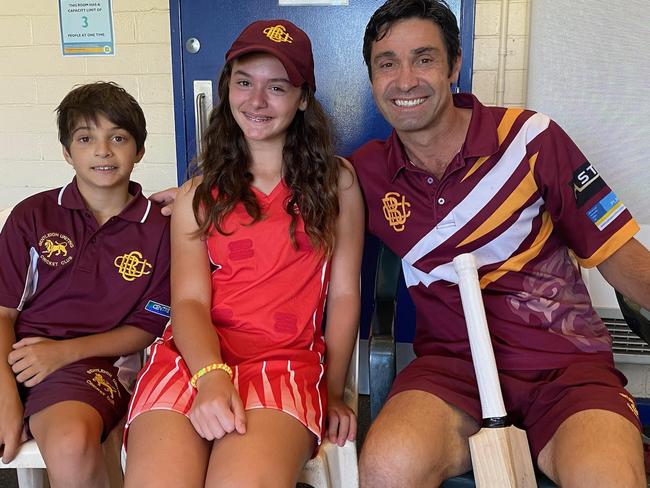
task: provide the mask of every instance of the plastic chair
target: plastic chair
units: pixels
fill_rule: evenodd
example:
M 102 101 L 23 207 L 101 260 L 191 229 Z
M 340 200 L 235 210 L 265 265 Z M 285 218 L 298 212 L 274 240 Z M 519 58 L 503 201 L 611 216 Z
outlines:
M 401 260 L 391 251 L 382 245 L 379 254 L 375 282 L 374 308 L 371 322 L 369 344 L 369 386 L 371 419 L 373 420 L 379 412 L 386 399 L 396 374 L 396 357 L 394 335 L 394 326 L 397 301 L 397 294 L 401 273 Z M 440 486 L 444 488 L 476 487 L 472 471 L 462 475 L 447 480 Z M 540 488 L 551 488 L 556 486 L 544 475 L 538 474 L 537 483 Z
M 650 311 L 642 307 L 638 304 L 616 290 L 615 292 L 618 304 L 621 310 L 624 319 L 631 330 L 647 343 L 650 344 Z
M 49 483 L 47 475 L 45 463 L 34 439 L 22 444 L 16 457 L 13 461 L 8 464 L 4 464 L 0 462 L 0 469 L 10 468 L 16 469 L 17 473 L 18 485 L 21 488 L 49 488 Z M 105 460 L 108 472 L 110 488 L 121 488 L 123 485 L 123 477 L 120 462 L 120 451 L 122 443 L 122 438 L 124 422 L 122 420 L 111 432 L 102 445 Z
M 340 447 L 324 438 L 316 456 L 306 464 L 299 478 L 299 482 L 308 484 L 315 488 L 357 488 L 359 484 L 356 443 L 348 440 L 344 446 Z M 358 390 L 359 340 L 357 336 L 348 371 L 344 396 L 345 403 L 358 415 Z

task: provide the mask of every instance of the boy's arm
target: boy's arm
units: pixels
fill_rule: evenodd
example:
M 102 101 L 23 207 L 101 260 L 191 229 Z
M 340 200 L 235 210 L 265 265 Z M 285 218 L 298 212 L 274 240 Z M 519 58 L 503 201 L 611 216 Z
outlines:
M 129 325 L 121 325 L 109 331 L 71 339 L 55 340 L 42 337 L 31 337 L 25 338 L 13 345 L 13 349 L 7 357 L 17 381 L 28 387 L 35 386 L 53 372 L 68 364 L 90 357 L 107 357 L 122 356 L 143 350 L 155 339 L 154 335 L 137 327 Z
M 351 355 L 358 329 L 360 302 L 360 284 L 359 279 L 363 242 L 364 222 L 362 198 L 354 171 L 346 160 L 339 179 L 339 189 L 340 211 L 336 226 L 336 235 L 331 267 L 331 276 L 327 299 L 327 320 L 325 328 L 328 400 L 328 434 L 330 441 L 342 446 L 348 440 L 353 440 L 356 436 L 356 418 L 343 401 L 346 376 Z
M 12 345 L 15 341 L 14 324 L 18 314 L 17 310 L 0 306 L 0 445 L 3 445 L 2 461 L 7 463 L 14 458 L 21 439 L 20 439 L 23 426 L 23 406 L 19 395 L 15 378 L 7 360 Z

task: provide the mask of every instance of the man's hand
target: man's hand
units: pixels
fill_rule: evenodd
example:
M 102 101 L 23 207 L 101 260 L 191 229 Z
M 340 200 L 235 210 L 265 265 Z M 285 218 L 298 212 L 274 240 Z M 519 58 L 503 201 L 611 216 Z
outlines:
M 242 402 L 234 386 L 226 374 L 220 371 L 215 371 L 199 379 L 197 395 L 189 412 L 190 421 L 199 435 L 209 441 L 222 438 L 227 434 L 235 431 L 243 435 L 246 431 L 246 422 L 245 413 Z
M 352 410 L 339 398 L 334 398 L 330 397 L 328 400 L 328 421 L 327 436 L 329 440 L 339 446 L 343 446 L 348 441 L 355 441 L 357 430 L 357 421 L 356 416 Z
M 174 202 L 178 193 L 179 189 L 174 187 L 154 193 L 149 198 L 149 199 L 162 205 L 161 213 L 166 216 L 170 216 L 172 213 Z
M 25 440 L 25 436 L 20 437 L 23 432 L 23 407 L 16 388 L 12 387 L 12 391 L 4 391 L 0 392 L 0 446 L 3 446 L 2 455 L 2 462 L 8 463 L 15 458 L 20 443 Z
M 46 378 L 49 374 L 74 361 L 69 352 L 65 347 L 65 340 L 58 341 L 41 337 L 27 337 L 12 345 L 14 350 L 9 353 L 8 360 L 16 377 L 16 381 L 23 384 L 27 387 L 32 387 L 36 385 Z

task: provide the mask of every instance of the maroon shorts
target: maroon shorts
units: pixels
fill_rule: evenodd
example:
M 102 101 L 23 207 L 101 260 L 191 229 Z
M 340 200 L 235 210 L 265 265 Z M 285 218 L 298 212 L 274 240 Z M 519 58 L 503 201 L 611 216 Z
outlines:
M 576 362 L 563 369 L 536 371 L 501 371 L 499 375 L 504 401 L 509 418 L 514 425 L 527 431 L 532 457 L 536 460 L 543 447 L 547 444 L 562 422 L 575 413 L 590 409 L 600 409 L 614 412 L 626 418 L 641 431 L 641 427 L 634 400 L 624 388 L 627 379 L 609 363 L 602 361 Z M 457 407 L 471 416 L 481 425 L 481 406 L 472 362 L 460 358 L 433 356 L 423 356 L 412 361 L 396 378 L 389 397 L 403 391 L 412 390 L 426 391 Z
M 117 358 L 90 358 L 70 364 L 52 373 L 36 386 L 29 388 L 21 388 L 21 394 L 24 406 L 24 415 L 26 431 L 29 437 L 32 437 L 29 427 L 29 417 L 54 404 L 65 401 L 79 401 L 89 405 L 97 410 L 103 421 L 103 428 L 102 441 L 106 437 L 125 414 L 129 399 L 129 395 L 117 378 L 118 369 L 113 364 Z

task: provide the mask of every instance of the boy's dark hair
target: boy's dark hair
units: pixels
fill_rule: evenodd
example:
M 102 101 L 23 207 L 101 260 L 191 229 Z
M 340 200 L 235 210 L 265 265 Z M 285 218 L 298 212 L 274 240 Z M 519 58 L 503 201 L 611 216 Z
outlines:
M 388 32 L 390 28 L 395 22 L 406 19 L 415 18 L 430 20 L 441 29 L 446 50 L 450 74 L 460 53 L 460 45 L 459 30 L 455 16 L 444 0 L 388 0 L 373 14 L 365 30 L 363 45 L 363 54 L 370 78 L 372 79 L 371 51 L 373 42 L 381 40 Z
M 135 98 L 114 82 L 96 82 L 78 86 L 67 94 L 56 109 L 59 140 L 64 147 L 69 151 L 72 132 L 81 119 L 96 122 L 97 115 L 102 115 L 134 137 L 138 152 L 143 148 L 147 135 L 145 115 Z

